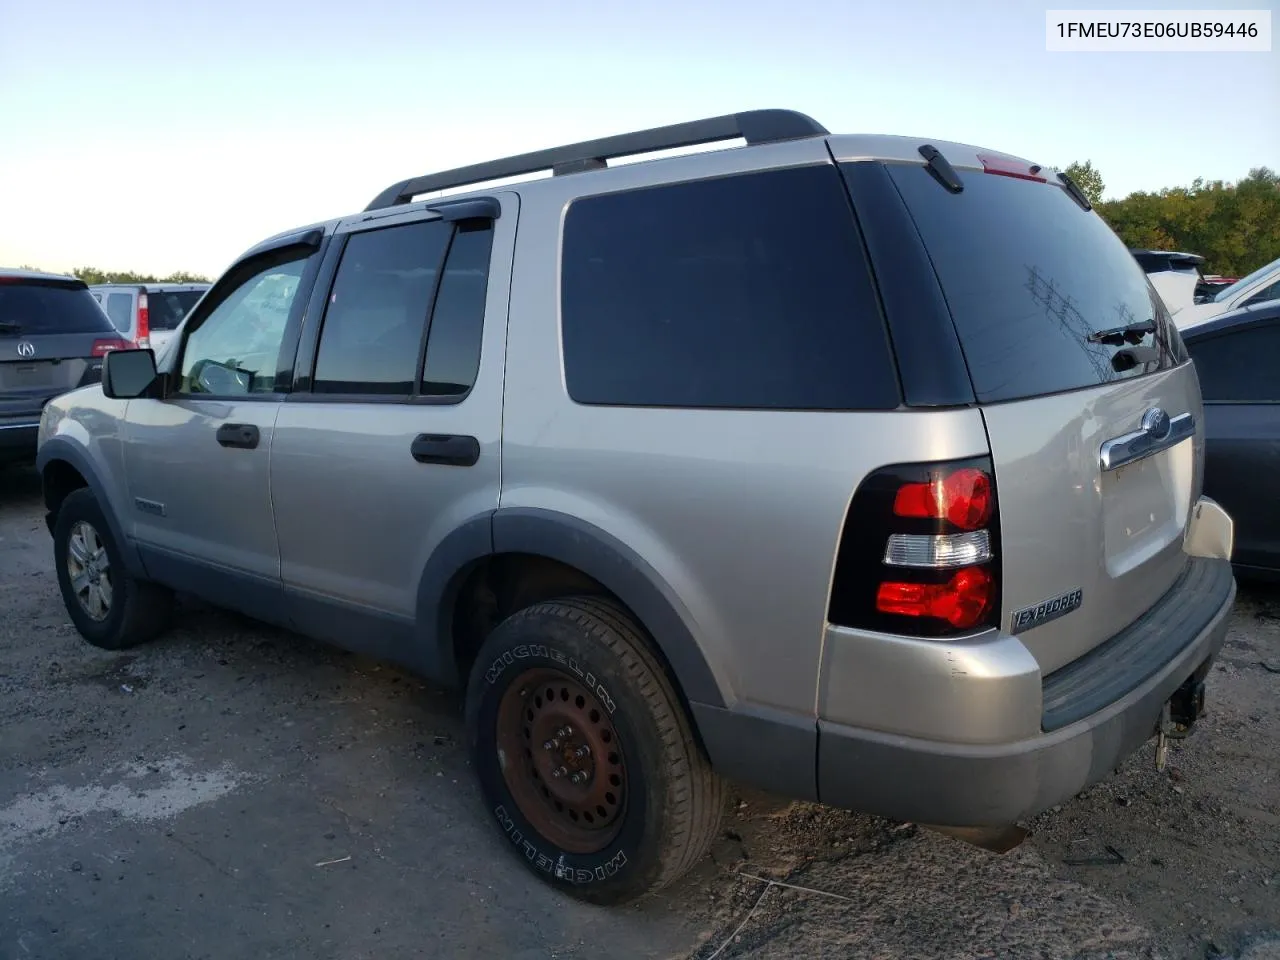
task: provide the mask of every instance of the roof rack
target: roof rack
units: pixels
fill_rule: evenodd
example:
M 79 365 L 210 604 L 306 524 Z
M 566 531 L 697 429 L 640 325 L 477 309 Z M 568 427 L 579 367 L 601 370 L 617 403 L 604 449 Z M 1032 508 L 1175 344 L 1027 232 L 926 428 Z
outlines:
M 399 181 L 381 192 L 365 209 L 370 211 L 406 203 L 415 195 L 551 169 L 554 176 L 604 168 L 612 158 L 742 138 L 749 146 L 826 135 L 830 132 L 807 115 L 794 111 L 778 109 L 764 109 L 658 127 L 519 155 Z

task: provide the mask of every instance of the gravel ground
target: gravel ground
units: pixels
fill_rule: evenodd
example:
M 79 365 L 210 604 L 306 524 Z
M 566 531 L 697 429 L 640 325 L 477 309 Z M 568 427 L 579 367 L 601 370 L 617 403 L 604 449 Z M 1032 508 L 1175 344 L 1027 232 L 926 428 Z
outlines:
M 0 960 L 136 960 L 140 958 L 406 958 L 419 956 L 695 960 L 994 957 L 1280 958 L 1280 590 L 1243 587 L 1226 649 L 1209 682 L 1210 713 L 1157 774 L 1150 744 L 1109 781 L 1033 821 L 1026 842 L 1001 856 L 927 829 L 742 791 L 734 796 L 713 854 L 676 888 L 638 907 L 603 911 L 547 891 L 519 865 L 483 815 L 462 748 L 458 698 L 396 670 L 193 603 L 184 604 L 175 630 L 160 642 L 122 655 L 98 651 L 79 641 L 61 608 L 34 474 L 0 470 Z

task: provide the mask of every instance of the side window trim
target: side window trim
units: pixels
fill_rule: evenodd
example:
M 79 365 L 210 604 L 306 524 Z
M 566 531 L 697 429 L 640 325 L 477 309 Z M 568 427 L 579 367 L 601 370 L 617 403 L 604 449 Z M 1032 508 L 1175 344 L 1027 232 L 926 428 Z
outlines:
M 465 400 L 472 391 L 454 395 L 434 395 L 421 393 L 428 347 L 441 285 L 460 226 L 469 220 L 487 220 L 494 231 L 500 207 L 496 200 L 485 199 L 482 213 L 494 212 L 494 217 L 449 215 L 443 203 L 423 209 L 418 216 L 406 217 L 390 224 L 369 217 L 342 227 L 333 238 L 307 303 L 306 319 L 296 351 L 296 358 L 291 373 L 291 387 L 282 400 L 293 403 L 341 403 L 423 405 L 455 405 Z M 327 307 L 350 238 L 358 234 L 395 228 L 425 222 L 447 223 L 452 227 L 434 283 L 419 345 L 413 392 L 409 395 L 385 395 L 369 393 L 318 393 L 314 391 L 314 378 Z M 489 266 L 490 275 L 493 268 L 492 251 Z
M 246 402 L 279 402 L 284 396 L 292 381 L 292 367 L 302 323 L 309 300 L 308 291 L 315 280 L 329 240 L 319 229 L 292 238 L 282 245 L 263 244 L 251 251 L 218 278 L 188 315 L 181 327 L 181 336 L 166 373 L 165 396 L 189 399 Z M 189 339 L 218 307 L 252 278 L 264 270 L 298 261 L 307 260 L 299 280 L 298 291 L 291 304 L 278 357 L 273 391 L 230 396 L 183 393 L 180 389 L 183 364 Z

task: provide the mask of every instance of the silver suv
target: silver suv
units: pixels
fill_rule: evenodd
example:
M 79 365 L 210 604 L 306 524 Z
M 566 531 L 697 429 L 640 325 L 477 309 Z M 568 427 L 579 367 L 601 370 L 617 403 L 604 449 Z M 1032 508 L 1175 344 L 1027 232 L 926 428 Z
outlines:
M 158 368 L 149 350 L 111 353 L 102 385 L 64 396 L 45 410 L 39 455 L 60 583 L 70 617 L 88 641 L 113 650 L 159 634 L 178 590 L 465 687 L 470 748 L 489 814 L 520 859 L 549 882 L 595 902 L 619 902 L 670 883 L 701 857 L 717 830 L 726 778 L 798 797 L 936 825 L 1006 825 L 1055 804 L 1103 777 L 1148 739 L 1184 735 L 1202 709 L 1204 682 L 1234 600 L 1231 519 L 1201 494 L 1202 411 L 1196 371 L 1141 268 L 1070 180 L 1019 158 L 958 144 L 876 136 L 833 136 L 806 115 L 769 109 L 577 144 L 395 183 L 358 214 L 279 235 L 248 251 L 203 297 Z M 746 144 L 609 167 L 616 157 L 734 139 Z

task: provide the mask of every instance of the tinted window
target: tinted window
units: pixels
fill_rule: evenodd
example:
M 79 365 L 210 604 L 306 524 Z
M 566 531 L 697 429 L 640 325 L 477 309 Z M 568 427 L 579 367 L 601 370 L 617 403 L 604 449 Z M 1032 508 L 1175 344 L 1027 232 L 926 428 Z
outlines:
M 1242 304 L 1242 306 L 1259 304 L 1273 300 L 1280 299 L 1280 280 L 1277 281 L 1263 288 L 1252 295 Z
M 451 243 L 431 318 L 421 390 L 423 394 L 444 396 L 465 394 L 474 384 L 479 366 L 492 236 L 492 223 L 487 223 L 459 227 Z
M 1085 212 L 1058 186 L 1001 176 L 965 172 L 962 193 L 948 193 L 921 165 L 905 164 L 889 168 L 925 243 L 950 308 L 979 402 L 998 402 L 1093 386 L 1167 368 L 1185 356 L 1177 332 L 1139 264 L 1096 212 Z M 1109 344 L 1089 342 L 1089 334 L 1144 322 L 1157 328 L 1134 343 Z M 1134 347 L 1155 348 L 1151 362 L 1135 362 Z
M 411 395 L 417 378 L 422 340 L 439 269 L 452 233 L 452 224 L 439 221 L 427 221 L 353 234 L 349 238 L 332 287 L 320 337 L 313 386 L 315 392 L 357 394 Z
M 189 291 L 157 291 L 153 290 L 148 292 L 148 322 L 151 330 L 174 330 L 205 293 L 201 290 Z
M 134 297 L 131 292 L 107 293 L 105 308 L 113 324 L 121 331 L 127 331 L 131 329 L 134 312 L 133 307 Z
M 83 285 L 54 281 L 36 281 L 0 278 L 0 336 L 31 336 L 45 334 L 86 333 L 97 332 L 114 333 L 108 318 Z
M 1280 321 L 1265 323 L 1188 340 L 1187 349 L 1195 363 L 1205 402 L 1240 403 L 1280 403 Z
M 287 323 L 307 261 L 303 259 L 265 268 L 236 288 L 212 310 L 186 339 L 183 347 L 181 390 L 187 393 L 229 396 L 274 392 L 278 359 Z
M 899 401 L 894 366 L 847 199 L 835 167 L 821 166 L 759 173 L 635 190 L 578 200 L 570 206 L 564 226 L 561 308 L 566 381 L 571 398 L 582 403 L 660 406 L 815 409 L 893 408 Z

